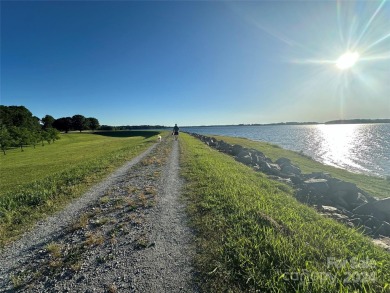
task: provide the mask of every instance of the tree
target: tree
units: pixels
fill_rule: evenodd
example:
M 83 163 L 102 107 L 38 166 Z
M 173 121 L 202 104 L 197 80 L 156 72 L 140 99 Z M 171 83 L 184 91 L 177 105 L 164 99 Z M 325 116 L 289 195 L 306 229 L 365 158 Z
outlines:
M 29 110 L 23 106 L 6 106 L 0 105 L 0 110 L 1 124 L 5 125 L 9 129 L 13 126 L 26 128 L 29 129 L 39 129 L 41 126 L 38 118 L 33 116 Z
M 49 140 L 50 140 L 54 143 L 56 140 L 60 139 L 59 132 L 59 131 L 53 128 L 49 128 L 47 131 Z
M 88 122 L 89 126 L 89 130 L 90 129 L 94 131 L 100 127 L 100 125 L 98 119 L 97 119 L 93 117 L 88 117 L 90 118 L 86 118 Z
M 101 127 L 100 125 L 100 130 L 106 130 L 110 131 L 114 130 L 114 127 L 113 126 L 103 125 Z
M 44 141 L 48 141 L 49 145 L 50 144 L 50 140 L 49 133 L 47 131 L 43 130 L 40 133 L 40 139 L 43 147 L 44 145 Z
M 29 139 L 31 144 L 32 144 L 34 148 L 34 150 L 36 145 L 40 140 L 40 131 L 30 131 L 30 139 Z
M 54 127 L 53 126 L 54 121 L 55 123 L 55 118 L 50 115 L 46 115 L 46 116 L 41 119 L 41 120 L 43 123 L 43 129 L 46 129 Z
M 15 145 L 21 148 L 21 151 L 24 151 L 23 147 L 24 145 L 28 145 L 31 141 L 31 134 L 29 130 L 27 128 L 21 127 L 12 126 L 10 129 L 10 133 L 12 138 L 15 143 Z
M 82 115 L 81 115 L 77 114 L 79 115 L 74 115 L 72 118 L 72 126 L 74 130 L 77 130 L 81 132 L 81 131 L 86 129 L 87 127 L 87 122 L 86 118 Z
M 6 149 L 11 146 L 13 142 L 12 138 L 10 134 L 5 126 L 1 126 L 0 129 L 0 146 L 5 156 L 6 154 Z
M 68 133 L 69 129 L 70 131 L 72 127 L 72 118 L 70 117 L 63 117 L 54 121 L 52 125 L 53 125 L 53 127 L 60 131 L 64 131 L 64 132 Z

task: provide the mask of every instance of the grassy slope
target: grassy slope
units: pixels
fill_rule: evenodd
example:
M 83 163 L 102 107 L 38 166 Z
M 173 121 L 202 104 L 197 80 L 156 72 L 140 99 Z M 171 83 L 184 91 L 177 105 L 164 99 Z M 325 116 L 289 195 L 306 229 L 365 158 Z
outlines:
M 1 158 L 0 228 L 0 246 L 10 241 L 28 229 L 38 220 L 60 209 L 72 199 L 82 194 L 87 188 L 96 183 L 123 163 L 139 154 L 156 141 L 156 132 L 128 132 L 128 137 L 117 137 L 88 134 L 67 134 L 54 144 L 36 147 L 36 149 L 29 148 L 24 152 L 13 150 Z
M 45 142 L 45 146 L 37 145 L 35 149 L 31 147 L 25 148 L 24 153 L 17 149 L 7 151 L 7 155 L 0 156 L 0 168 L 1 172 L 0 181 L 0 195 L 9 191 L 13 191 L 21 185 L 44 178 L 49 175 L 83 163 L 91 159 L 100 157 L 110 152 L 121 149 L 127 145 L 132 145 L 140 143 L 144 140 L 143 136 L 114 137 L 84 133 L 70 133 L 61 135 L 61 139 L 50 145 Z M 125 132 L 129 135 L 131 133 Z
M 233 158 L 213 150 L 194 138 L 183 134 L 181 138 L 182 162 L 182 171 L 188 183 L 186 193 L 191 203 L 189 208 L 193 224 L 197 232 L 197 253 L 196 266 L 201 273 L 199 282 L 205 292 L 273 292 L 350 292 L 364 287 L 367 292 L 386 292 L 386 281 L 390 280 L 390 254 L 374 246 L 369 239 L 352 230 L 332 220 L 321 217 L 312 209 L 297 202 L 291 195 L 291 191 L 279 184 L 267 179 L 261 174 L 237 162 Z M 333 257 L 342 261 L 356 258 L 367 264 L 367 258 L 375 264 L 369 269 L 358 269 L 347 264 L 338 268 L 334 266 L 327 266 L 327 257 Z M 293 280 L 297 275 L 303 279 L 301 283 Z M 309 278 L 302 278 L 306 269 L 309 274 Z M 351 273 L 357 282 L 349 282 Z
M 377 177 L 369 176 L 361 174 L 352 173 L 345 170 L 325 165 L 299 154 L 299 153 L 283 149 L 275 145 L 263 142 L 257 142 L 242 138 L 215 136 L 216 138 L 224 140 L 226 142 L 233 144 L 238 144 L 250 148 L 256 149 L 264 153 L 265 155 L 273 160 L 283 157 L 289 158 L 292 162 L 300 167 L 303 173 L 322 172 L 330 173 L 333 177 L 341 179 L 346 181 L 355 183 L 360 188 L 366 191 L 370 194 L 377 197 L 390 197 L 390 181 Z

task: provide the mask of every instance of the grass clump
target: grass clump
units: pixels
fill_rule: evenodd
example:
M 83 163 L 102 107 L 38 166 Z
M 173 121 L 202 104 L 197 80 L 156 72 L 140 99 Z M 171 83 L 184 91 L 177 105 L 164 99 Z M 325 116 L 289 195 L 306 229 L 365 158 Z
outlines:
M 329 219 L 320 216 L 312 209 L 296 201 L 289 190 L 281 190 L 278 183 L 269 180 L 261 174 L 227 156 L 212 149 L 188 135 L 182 134 L 181 139 L 182 174 L 187 179 L 186 195 L 190 200 L 189 211 L 197 237 L 197 254 L 195 265 L 199 272 L 199 284 L 205 292 L 355 292 L 386 292 L 390 275 L 390 254 L 372 244 L 370 240 L 357 232 Z M 353 265 L 357 262 L 363 264 L 360 268 Z M 368 262 L 372 264 L 369 268 L 362 266 Z M 348 279 L 352 274 L 356 279 Z
M 60 244 L 53 242 L 46 246 L 46 249 L 53 259 L 57 259 L 61 257 L 61 253 L 62 247 Z

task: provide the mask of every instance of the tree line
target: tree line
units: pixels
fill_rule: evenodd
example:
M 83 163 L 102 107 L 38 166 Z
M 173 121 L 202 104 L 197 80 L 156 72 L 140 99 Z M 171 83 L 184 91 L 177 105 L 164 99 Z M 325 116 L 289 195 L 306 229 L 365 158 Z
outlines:
M 46 115 L 41 119 L 35 116 L 24 106 L 6 106 L 0 105 L 0 147 L 5 155 L 7 149 L 13 147 L 20 147 L 22 152 L 24 146 L 29 145 L 35 146 L 40 143 L 44 146 L 44 142 L 50 143 L 54 142 L 60 138 L 59 135 L 60 131 L 67 132 L 74 130 L 78 131 L 89 130 L 95 130 L 100 127 L 98 119 L 91 117 L 87 118 L 82 115 L 75 115 L 71 117 L 64 117 L 56 119 L 50 115 Z
M 129 126 L 131 125 L 121 126 L 117 126 L 103 125 L 101 126 L 100 126 L 99 130 L 113 131 L 130 130 L 148 130 L 163 129 L 167 128 L 166 126 L 158 125 L 137 125 Z

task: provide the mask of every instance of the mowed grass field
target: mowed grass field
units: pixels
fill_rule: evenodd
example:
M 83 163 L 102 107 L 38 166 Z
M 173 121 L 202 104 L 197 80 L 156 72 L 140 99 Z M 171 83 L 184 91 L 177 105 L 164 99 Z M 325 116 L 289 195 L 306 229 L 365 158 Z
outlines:
M 248 148 L 252 148 L 262 152 L 274 161 L 278 158 L 285 157 L 290 159 L 292 163 L 300 167 L 303 173 L 320 172 L 330 173 L 334 177 L 346 181 L 354 183 L 360 188 L 366 191 L 370 194 L 376 197 L 383 198 L 390 196 L 390 181 L 382 178 L 349 172 L 345 170 L 322 164 L 298 153 L 278 147 L 279 146 L 263 142 L 258 142 L 243 138 L 239 138 L 219 136 L 215 136 L 215 138 L 219 139 L 231 144 L 238 144 Z
M 277 182 L 268 180 L 265 175 L 236 161 L 231 157 L 215 150 L 189 135 L 184 134 L 180 136 L 182 173 L 186 180 L 185 196 L 189 204 L 188 209 L 196 237 L 196 269 L 200 272 L 198 282 L 203 292 L 367 292 L 390 292 L 390 254 L 372 243 L 370 239 L 355 230 L 347 227 L 331 219 L 320 216 L 315 210 L 296 201 L 290 188 Z
M 61 135 L 61 139 L 49 145 L 25 148 L 23 153 L 19 149 L 9 150 L 6 155 L 0 156 L 0 246 L 12 240 L 32 226 L 35 222 L 60 209 L 74 198 L 79 196 L 91 186 L 99 181 L 127 161 L 135 157 L 157 141 L 158 131 L 119 131 L 117 132 L 100 132 L 96 134 L 88 133 L 70 133 Z
M 156 133 L 151 132 L 119 132 L 106 132 L 105 135 L 100 135 L 88 133 L 76 133 L 60 134 L 61 139 L 49 145 L 45 141 L 45 146 L 37 145 L 35 149 L 31 146 L 26 148 L 22 153 L 19 148 L 7 151 L 5 155 L 0 156 L 0 169 L 1 173 L 0 180 L 0 195 L 8 192 L 17 190 L 19 186 L 45 177 L 54 173 L 59 172 L 83 163 L 91 159 L 95 159 L 117 150 L 130 146 L 141 148 L 145 143 L 145 139 Z

